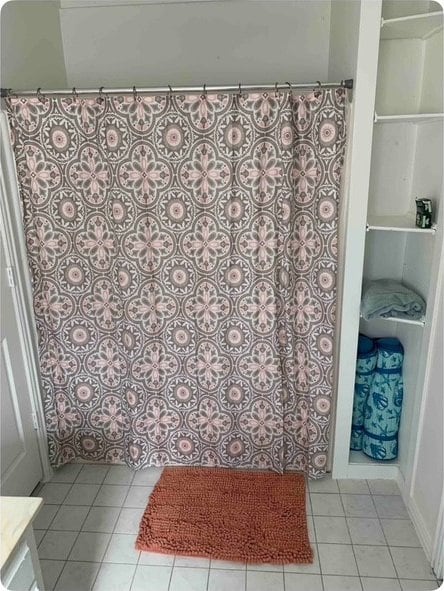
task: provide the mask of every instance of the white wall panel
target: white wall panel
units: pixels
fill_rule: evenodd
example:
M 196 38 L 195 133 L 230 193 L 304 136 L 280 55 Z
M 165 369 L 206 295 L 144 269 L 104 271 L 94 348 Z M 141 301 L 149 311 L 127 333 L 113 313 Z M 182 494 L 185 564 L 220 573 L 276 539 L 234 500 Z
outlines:
M 167 85 L 219 84 L 238 82 L 248 83 L 325 80 L 328 72 L 330 17 L 330 2 L 319 0 L 276 0 L 252 2 L 240 1 L 161 3 L 114 6 L 66 8 L 61 10 L 61 23 L 68 83 L 80 87 L 128 85 L 150 86 Z

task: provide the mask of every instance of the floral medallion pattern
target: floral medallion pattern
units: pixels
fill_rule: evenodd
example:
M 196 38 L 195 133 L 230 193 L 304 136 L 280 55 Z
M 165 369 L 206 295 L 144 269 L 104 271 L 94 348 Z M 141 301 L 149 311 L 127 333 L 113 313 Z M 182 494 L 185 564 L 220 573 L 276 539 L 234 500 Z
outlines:
M 321 477 L 327 466 L 333 383 L 339 195 L 345 140 L 345 92 L 340 88 L 297 95 L 290 92 L 219 93 L 81 97 L 10 97 L 7 102 L 21 195 L 26 243 L 32 278 L 50 459 L 54 467 L 77 458 L 141 467 L 184 464 L 306 471 L 312 477 Z

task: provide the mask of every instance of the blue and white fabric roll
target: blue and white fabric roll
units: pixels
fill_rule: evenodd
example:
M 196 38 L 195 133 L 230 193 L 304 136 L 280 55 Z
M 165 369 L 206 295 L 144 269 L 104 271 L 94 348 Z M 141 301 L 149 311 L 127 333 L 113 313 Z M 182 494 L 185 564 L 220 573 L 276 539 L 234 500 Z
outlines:
M 350 446 L 351 450 L 362 450 L 362 439 L 364 427 L 364 409 L 374 375 L 377 358 L 377 351 L 373 340 L 363 334 L 359 335 L 355 382 L 352 427 Z
M 381 338 L 375 341 L 377 352 L 377 361 L 373 379 L 370 388 L 365 405 L 364 429 L 362 439 L 362 451 L 371 458 L 378 460 L 391 460 L 396 458 L 398 454 L 398 434 L 402 407 L 403 393 L 403 382 L 402 371 L 404 352 L 402 345 L 397 338 Z

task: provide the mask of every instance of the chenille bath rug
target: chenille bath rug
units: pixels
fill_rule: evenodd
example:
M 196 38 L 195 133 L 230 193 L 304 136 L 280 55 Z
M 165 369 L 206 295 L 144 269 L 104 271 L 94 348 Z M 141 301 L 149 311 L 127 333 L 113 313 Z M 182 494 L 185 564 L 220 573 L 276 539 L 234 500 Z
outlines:
M 281 475 L 273 472 L 241 471 L 235 469 L 178 467 L 174 468 L 165 468 L 150 498 L 142 519 L 136 545 L 136 549 L 160 553 L 202 557 L 233 561 L 256 563 L 312 563 L 313 555 L 308 536 L 305 500 L 305 480 L 303 475 L 295 473 Z

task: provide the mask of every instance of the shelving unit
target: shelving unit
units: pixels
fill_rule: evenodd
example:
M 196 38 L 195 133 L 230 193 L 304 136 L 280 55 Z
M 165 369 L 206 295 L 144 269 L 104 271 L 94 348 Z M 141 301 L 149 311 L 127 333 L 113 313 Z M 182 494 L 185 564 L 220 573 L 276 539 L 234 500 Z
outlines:
M 371 162 L 365 231 L 365 251 L 362 275 L 365 280 L 391 278 L 404 283 L 419 293 L 427 303 L 426 317 L 416 320 L 389 318 L 379 318 L 366 321 L 361 316 L 359 331 L 371 337 L 390 336 L 399 338 L 405 349 L 403 373 L 404 381 L 404 397 L 399 438 L 399 457 L 391 462 L 373 460 L 361 452 L 348 450 L 347 461 L 337 457 L 333 476 L 341 478 L 394 478 L 401 482 L 406 477 L 413 460 L 415 440 L 415 426 L 421 402 L 422 387 L 429 342 L 435 295 L 436 270 L 442 244 L 442 192 L 443 182 L 442 173 L 444 108 L 442 87 L 443 57 L 443 13 L 432 9 L 433 3 L 414 2 L 416 7 L 424 6 L 424 13 L 406 14 L 413 7 L 411 2 L 382 0 L 382 17 L 379 38 L 378 72 L 376 81 Z M 429 229 L 422 229 L 415 226 L 415 198 L 432 198 L 435 224 Z
M 374 119 L 374 123 L 411 123 L 415 124 L 435 122 L 444 120 L 444 113 L 430 113 L 412 114 L 390 115 L 378 115 L 375 111 Z
M 425 316 L 420 319 L 395 318 L 391 317 L 379 317 L 376 319 L 372 319 L 365 321 L 367 322 L 371 322 L 374 320 L 389 322 L 394 322 L 402 324 L 408 324 L 410 325 L 423 327 L 425 324 Z M 361 317 L 362 319 L 362 314 Z
M 377 231 L 400 232 L 409 232 L 421 234 L 436 234 L 437 228 L 436 223 L 432 224 L 432 228 L 420 228 L 415 225 L 415 215 L 406 214 L 398 216 L 390 215 L 383 216 L 371 215 L 367 216 L 367 231 Z

